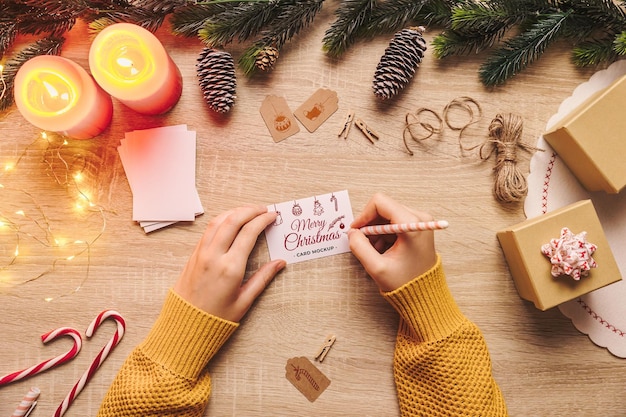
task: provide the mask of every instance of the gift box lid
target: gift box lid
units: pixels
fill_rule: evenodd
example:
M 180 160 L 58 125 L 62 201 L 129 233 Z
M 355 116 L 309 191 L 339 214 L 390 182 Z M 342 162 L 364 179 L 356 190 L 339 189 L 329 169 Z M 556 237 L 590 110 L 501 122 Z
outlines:
M 626 76 L 623 76 L 608 87 L 593 94 L 579 105 L 575 109 L 549 129 L 543 136 L 550 145 L 559 155 L 584 187 L 590 191 L 598 191 L 602 190 L 608 193 L 618 193 L 626 184 L 626 166 L 623 155 L 626 151 L 626 117 L 622 114 L 622 110 L 626 104 Z
M 502 248 L 512 276 L 520 296 L 532 302 L 542 311 L 622 279 L 622 277 L 591 200 L 583 200 L 528 220 L 496 233 Z M 541 246 L 554 238 L 558 238 L 563 227 L 567 227 L 574 233 L 587 232 L 587 240 L 597 245 L 598 249 L 592 255 L 599 266 L 590 270 L 589 275 L 577 281 L 568 276 L 552 277 L 551 272 L 551 262 L 541 251 Z

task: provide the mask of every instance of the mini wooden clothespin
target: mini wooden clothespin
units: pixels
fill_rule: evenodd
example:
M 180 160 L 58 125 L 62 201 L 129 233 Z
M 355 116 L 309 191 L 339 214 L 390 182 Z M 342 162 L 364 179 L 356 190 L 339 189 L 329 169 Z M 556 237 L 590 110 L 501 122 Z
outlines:
M 320 347 L 315 358 L 316 361 L 322 362 L 330 349 L 334 343 L 336 339 L 337 338 L 333 335 L 329 335 L 325 340 L 323 344 Z
M 348 135 L 354 119 L 355 114 L 353 111 L 349 111 L 346 116 L 343 126 L 340 132 L 338 133 L 338 137 L 341 138 L 346 139 Z
M 357 118 L 354 122 L 355 124 L 362 132 L 367 138 L 371 143 L 375 143 L 376 142 L 374 141 L 379 139 L 379 135 L 365 124 L 361 119 Z

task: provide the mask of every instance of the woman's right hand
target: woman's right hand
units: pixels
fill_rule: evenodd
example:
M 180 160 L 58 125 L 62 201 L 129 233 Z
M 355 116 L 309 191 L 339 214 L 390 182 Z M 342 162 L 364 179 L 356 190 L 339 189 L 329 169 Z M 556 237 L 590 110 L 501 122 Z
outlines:
M 361 263 L 367 272 L 377 284 L 381 291 L 386 292 L 393 291 L 432 268 L 437 260 L 434 242 L 434 231 L 420 231 L 388 235 L 366 236 L 358 229 L 365 226 L 391 223 L 395 224 L 432 221 L 432 216 L 427 213 L 413 210 L 397 202 L 386 195 L 378 193 L 374 195 L 365 207 L 362 213 L 356 217 L 348 234 L 351 251 Z

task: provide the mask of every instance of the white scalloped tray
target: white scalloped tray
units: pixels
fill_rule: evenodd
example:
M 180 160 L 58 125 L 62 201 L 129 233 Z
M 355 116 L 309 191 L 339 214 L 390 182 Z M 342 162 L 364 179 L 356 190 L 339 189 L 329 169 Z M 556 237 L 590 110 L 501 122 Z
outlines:
M 607 348 L 613 355 L 626 359 L 626 191 L 616 195 L 609 195 L 603 192 L 590 193 L 583 188 L 559 157 L 541 136 L 536 146 L 546 152 L 536 152 L 531 159 L 528 180 L 529 191 L 524 207 L 527 218 L 532 218 L 580 200 L 590 198 L 593 202 L 614 255 L 625 280 L 610 285 L 558 306 L 559 310 L 570 319 L 578 330 L 588 335 L 596 345 Z M 614 63 L 606 69 L 596 73 L 586 82 L 580 85 L 574 90 L 573 94 L 562 102 L 557 113 L 551 117 L 547 124 L 548 129 L 593 93 L 608 86 L 618 78 L 626 73 L 626 59 Z M 621 107 L 614 111 L 625 111 Z

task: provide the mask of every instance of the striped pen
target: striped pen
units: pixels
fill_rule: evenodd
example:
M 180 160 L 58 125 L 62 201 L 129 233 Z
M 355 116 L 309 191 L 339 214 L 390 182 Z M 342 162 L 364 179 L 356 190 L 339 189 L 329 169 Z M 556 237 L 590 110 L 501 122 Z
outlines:
M 450 224 L 444 220 L 440 220 L 438 221 L 418 222 L 412 223 L 392 224 L 372 225 L 359 228 L 360 231 L 366 235 L 374 235 L 395 234 L 419 231 L 438 230 L 447 228 Z

